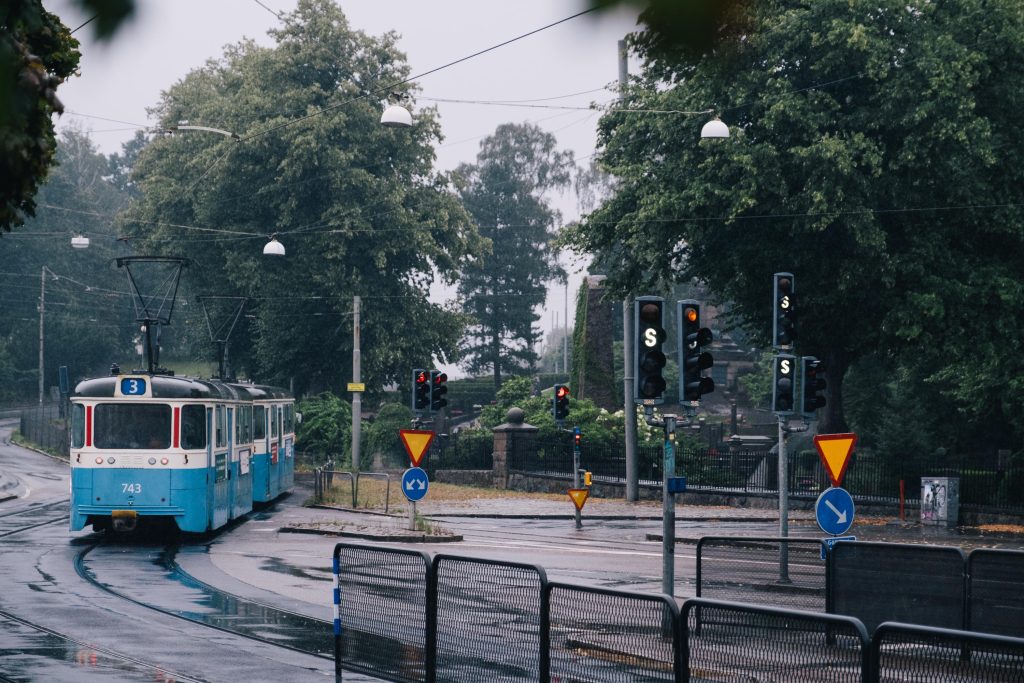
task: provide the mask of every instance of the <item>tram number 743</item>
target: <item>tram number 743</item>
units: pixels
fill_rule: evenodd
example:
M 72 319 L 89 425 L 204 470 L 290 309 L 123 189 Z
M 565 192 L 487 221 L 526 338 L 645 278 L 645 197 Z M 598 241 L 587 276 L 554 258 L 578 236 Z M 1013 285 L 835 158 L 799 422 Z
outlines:
M 142 490 L 142 486 L 141 483 L 122 483 L 122 492 L 130 494 L 141 494 Z

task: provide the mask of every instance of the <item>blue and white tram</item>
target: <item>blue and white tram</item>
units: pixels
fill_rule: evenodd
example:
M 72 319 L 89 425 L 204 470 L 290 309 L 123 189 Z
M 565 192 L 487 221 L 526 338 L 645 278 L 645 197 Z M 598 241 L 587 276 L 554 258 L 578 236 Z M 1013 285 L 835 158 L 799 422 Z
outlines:
M 235 382 L 195 379 L 164 374 L 119 374 L 80 382 L 72 395 L 72 429 L 71 450 L 72 488 L 70 529 L 76 532 L 90 523 L 94 529 L 132 530 L 140 520 L 170 519 L 183 532 L 211 531 L 251 511 L 255 502 L 268 502 L 292 488 L 294 467 L 294 399 L 282 389 Z

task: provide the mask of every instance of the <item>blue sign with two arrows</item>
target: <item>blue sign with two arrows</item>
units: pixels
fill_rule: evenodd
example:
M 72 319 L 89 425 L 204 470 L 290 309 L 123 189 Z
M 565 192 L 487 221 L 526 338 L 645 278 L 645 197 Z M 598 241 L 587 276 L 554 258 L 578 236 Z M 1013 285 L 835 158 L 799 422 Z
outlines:
M 413 467 L 404 471 L 402 478 L 402 490 L 404 494 L 410 502 L 415 502 L 424 498 L 427 492 L 429 483 L 426 471 L 418 467 Z

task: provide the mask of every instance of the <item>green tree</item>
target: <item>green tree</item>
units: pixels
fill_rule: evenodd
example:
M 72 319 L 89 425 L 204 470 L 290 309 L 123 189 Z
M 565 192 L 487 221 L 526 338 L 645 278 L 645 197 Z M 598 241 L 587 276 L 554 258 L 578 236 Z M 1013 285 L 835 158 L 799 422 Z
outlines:
M 429 366 L 432 357 L 449 359 L 463 331 L 463 317 L 450 308 L 431 303 L 426 296 L 435 277 L 451 283 L 463 258 L 480 250 L 480 240 L 445 177 L 434 171 L 432 146 L 440 137 L 435 111 L 421 109 L 411 130 L 381 127 L 381 98 L 409 76 L 409 67 L 395 47 L 395 34 L 373 37 L 351 29 L 339 8 L 328 0 L 302 0 L 270 35 L 277 43 L 268 49 L 247 41 L 227 48 L 223 56 L 192 72 L 169 89 L 155 110 L 167 128 L 183 121 L 233 132 L 239 139 L 192 131 L 154 140 L 140 153 L 134 178 L 143 196 L 125 220 L 129 229 L 149 249 L 191 257 L 190 288 L 196 294 L 251 297 L 244 328 L 235 331 L 231 354 L 234 366 L 271 382 L 294 382 L 297 393 L 342 388 L 351 378 L 353 296 L 361 296 L 362 377 L 373 394 L 392 381 L 408 381 L 408 367 Z M 263 243 L 275 232 L 286 247 L 288 256 L 277 260 L 260 255 Z M 394 88 L 411 95 L 414 89 L 408 83 Z
M 296 440 L 296 448 L 301 451 L 313 454 L 319 459 L 336 459 L 336 466 L 340 466 L 343 456 L 350 459 L 351 427 L 352 411 L 349 403 L 329 392 L 324 392 L 315 397 L 300 401 L 295 410 L 303 416 L 297 427 Z
M 117 243 L 110 217 L 126 204 L 127 198 L 109 176 L 109 159 L 98 152 L 87 135 L 76 128 L 65 128 L 58 141 L 57 163 L 38 193 L 36 217 L 28 219 L 22 229 L 3 238 L 4 267 L 0 269 L 0 340 L 7 339 L 7 355 L 15 370 L 13 377 L 20 399 L 37 394 L 38 380 L 39 297 L 45 288 L 44 331 L 45 387 L 57 385 L 57 366 L 68 365 L 71 379 L 105 373 L 112 362 L 133 363 L 132 336 L 138 329 L 122 275 L 114 270 L 111 261 Z M 71 238 L 77 235 L 87 236 L 91 243 L 87 250 L 72 249 Z
M 78 42 L 56 16 L 44 10 L 40 0 L 15 0 L 3 4 L 0 14 L 0 235 L 23 223 L 35 210 L 34 196 L 53 162 L 57 145 L 51 115 L 63 112 L 63 106 L 55 94 L 59 84 L 75 73 L 79 61 Z
M 763 341 L 770 330 L 769 286 L 772 272 L 787 270 L 797 274 L 798 352 L 823 358 L 829 369 L 828 405 L 820 426 L 823 431 L 845 431 L 842 379 L 853 361 L 879 351 L 924 370 L 913 374 L 935 383 L 968 414 L 1002 413 L 1024 428 L 1024 363 L 1004 342 L 1024 334 L 1024 291 L 1019 274 L 1024 271 L 1023 135 L 1017 121 L 1024 98 L 1024 16 L 1015 0 L 932 3 L 768 0 L 753 4 L 742 22 L 721 24 L 721 41 L 713 50 L 667 42 L 649 31 L 632 37 L 644 68 L 627 93 L 630 109 L 699 111 L 714 107 L 731 126 L 730 139 L 695 142 L 702 120 L 662 114 L 607 113 L 601 121 L 601 160 L 618 181 L 616 195 L 567 234 L 567 243 L 603 257 L 612 267 L 612 283 L 625 291 L 696 277 L 733 306 Z
M 534 309 L 545 301 L 547 281 L 563 275 L 552 246 L 559 214 L 547 204 L 545 193 L 569 185 L 574 166 L 572 152 L 557 150 L 555 137 L 532 124 L 504 124 L 482 142 L 475 164 L 463 164 L 455 171 L 464 179 L 460 194 L 480 233 L 491 241 L 491 252 L 467 264 L 462 270 L 458 290 L 463 310 L 473 321 L 462 345 L 463 361 L 470 373 L 492 370 L 496 388 L 501 386 L 503 372 L 521 372 L 537 363 L 537 355 L 534 349 L 541 334 L 533 325 L 540 318 Z

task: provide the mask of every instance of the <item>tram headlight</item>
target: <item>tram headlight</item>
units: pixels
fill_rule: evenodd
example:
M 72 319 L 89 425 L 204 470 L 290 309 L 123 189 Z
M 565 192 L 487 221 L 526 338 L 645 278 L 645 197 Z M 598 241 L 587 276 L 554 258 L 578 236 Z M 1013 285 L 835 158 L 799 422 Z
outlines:
M 169 461 L 169 459 L 165 457 L 160 460 L 161 465 L 168 465 Z
M 95 461 L 97 465 L 99 465 L 103 464 L 103 458 L 101 457 L 96 457 Z
M 111 456 L 107 458 L 107 463 L 110 464 L 114 464 L 116 460 L 115 459 L 113 456 Z
M 155 457 L 150 457 L 148 460 L 148 464 L 151 465 L 155 465 L 156 463 L 157 462 Z

